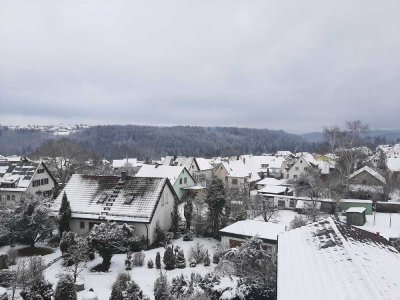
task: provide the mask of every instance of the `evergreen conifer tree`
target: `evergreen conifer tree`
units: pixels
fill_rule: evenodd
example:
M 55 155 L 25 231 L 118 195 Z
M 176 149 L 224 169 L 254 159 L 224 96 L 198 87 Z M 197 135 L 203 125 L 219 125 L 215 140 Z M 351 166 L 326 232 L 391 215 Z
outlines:
M 156 257 L 155 261 L 156 267 L 157 269 L 161 269 L 161 263 L 160 252 L 158 252 L 156 253 Z
M 63 232 L 68 232 L 70 231 L 70 227 L 71 213 L 72 215 L 70 204 L 67 197 L 66 193 L 64 192 L 62 199 L 61 205 L 59 211 L 58 217 L 59 231 L 60 239 L 62 236 Z
M 77 298 L 77 294 L 75 288 L 74 282 L 72 277 L 68 275 L 64 275 L 62 276 L 61 276 L 58 282 L 56 287 L 54 296 L 54 300 L 76 300 Z
M 172 247 L 168 247 L 165 252 L 164 254 L 163 261 L 167 270 L 171 270 L 175 268 L 176 262 L 175 255 L 174 255 Z
M 181 248 L 178 252 L 176 259 L 176 267 L 179 268 L 185 268 L 186 266 L 186 262 L 183 250 Z

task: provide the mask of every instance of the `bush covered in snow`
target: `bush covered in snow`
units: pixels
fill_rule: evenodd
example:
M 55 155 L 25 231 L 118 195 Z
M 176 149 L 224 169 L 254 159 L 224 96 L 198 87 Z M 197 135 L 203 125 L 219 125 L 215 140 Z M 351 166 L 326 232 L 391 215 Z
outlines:
M 191 260 L 192 258 L 195 259 L 196 263 L 198 264 L 203 262 L 208 252 L 204 245 L 203 245 L 198 241 L 191 247 L 189 257 Z
M 16 274 L 15 271 L 10 270 L 6 269 L 2 270 L 0 270 L 0 286 L 5 287 L 7 288 L 11 286 L 12 283 L 15 279 Z
M 166 275 L 160 272 L 160 274 L 158 278 L 156 280 L 154 284 L 154 296 L 155 300 L 171 300 L 173 299 L 171 295 L 170 294 L 170 288 Z
M 77 293 L 76 293 L 74 281 L 72 277 L 68 275 L 62 275 L 59 280 L 56 287 L 54 295 L 54 300 L 76 300 L 77 298 Z
M 308 224 L 308 220 L 305 216 L 297 215 L 296 215 L 290 223 L 290 229 L 295 229 L 304 226 Z
M 185 268 L 186 266 L 186 262 L 183 250 L 181 249 L 180 249 L 177 254 L 176 257 L 176 267 L 179 268 Z
M 7 269 L 9 265 L 9 263 L 8 254 L 6 253 L 0 253 L 0 270 Z
M 160 252 L 158 252 L 156 253 L 155 264 L 157 269 L 161 269 L 161 261 Z
M 149 259 L 147 265 L 149 269 L 150 267 L 150 269 L 154 268 L 154 263 L 152 259 Z
M 142 291 L 135 281 L 133 281 L 130 275 L 126 273 L 122 273 L 118 275 L 117 280 L 113 283 L 112 290 L 110 300 L 141 300 L 148 298 L 144 296 Z
M 140 267 L 144 265 L 145 255 L 144 251 L 142 251 L 140 252 L 134 253 L 132 259 L 132 264 L 133 266 Z
M 173 251 L 172 247 L 168 246 L 166 250 L 163 257 L 163 261 L 165 265 L 165 269 L 170 270 L 174 269 L 176 265 L 176 260 L 175 255 Z

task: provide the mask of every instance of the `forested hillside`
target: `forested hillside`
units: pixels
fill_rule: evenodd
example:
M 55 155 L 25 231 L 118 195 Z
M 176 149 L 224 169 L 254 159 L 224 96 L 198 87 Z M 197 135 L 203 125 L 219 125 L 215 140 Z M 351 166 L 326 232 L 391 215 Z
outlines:
M 87 147 L 108 158 L 115 158 L 128 156 L 142 158 L 158 158 L 164 155 L 204 156 L 205 157 L 235 155 L 247 153 L 259 154 L 279 150 L 302 151 L 313 150 L 314 145 L 305 141 L 301 137 L 281 131 L 276 131 L 264 129 L 231 128 L 223 127 L 202 127 L 184 126 L 164 127 L 142 126 L 126 125 L 128 126 L 96 126 L 78 132 L 70 136 Z
M 137 157 L 141 159 L 150 158 L 158 158 L 165 155 L 191 155 L 209 157 L 235 155 L 247 153 L 260 154 L 266 152 L 273 152 L 277 150 L 304 151 L 312 151 L 316 148 L 315 144 L 307 142 L 301 137 L 281 131 L 262 129 L 215 127 L 202 127 L 184 126 L 164 127 L 127 125 L 125 126 L 97 126 L 82 130 L 68 136 L 75 140 L 88 149 L 94 150 L 99 155 L 109 159 L 127 157 L 125 156 Z M 0 128 L 0 154 L 6 155 L 13 154 L 24 154 L 28 155 L 47 139 L 57 138 L 49 134 L 31 130 L 9 130 L 5 128 Z

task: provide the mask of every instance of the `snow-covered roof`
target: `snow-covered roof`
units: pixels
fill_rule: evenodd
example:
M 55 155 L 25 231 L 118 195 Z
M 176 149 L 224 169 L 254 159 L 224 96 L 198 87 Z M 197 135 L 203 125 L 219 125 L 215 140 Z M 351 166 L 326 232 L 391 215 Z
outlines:
M 277 151 L 275 155 L 278 156 L 282 156 L 286 157 L 287 156 L 292 155 L 294 154 L 290 151 Z
M 364 167 L 356 171 L 349 176 L 349 180 L 350 179 L 365 171 L 366 172 L 367 172 L 374 177 L 383 183 L 387 182 L 386 181 L 384 177 L 377 172 L 371 168 L 367 166 L 364 166 Z
M 400 292 L 400 280 L 399 276 L 400 262 L 400 255 L 390 244 L 387 240 L 376 234 L 327 218 L 327 219 L 279 234 L 278 243 L 278 271 L 277 300 L 297 300 L 322 299 L 326 300 L 347 299 L 361 299 L 365 300 L 386 299 L 398 299 Z
M 81 299 L 82 300 L 98 300 L 98 297 L 94 291 L 88 291 L 84 293 Z
M 40 162 L 24 161 L 0 161 L 0 183 L 5 184 L 14 184 L 13 190 L 16 188 L 22 191 L 26 190 L 29 186 L 41 163 Z M 5 189 L 9 190 L 12 187 L 0 187 L 0 191 Z
M 166 166 L 182 166 L 186 168 L 188 170 L 190 170 L 190 168 L 194 159 L 193 157 L 176 156 L 166 156 L 163 160 L 163 165 Z
M 358 203 L 367 204 L 371 204 L 373 203 L 372 200 L 355 199 L 341 199 L 340 202 L 347 203 Z
M 281 156 L 267 155 L 256 156 L 250 155 L 242 155 L 240 157 L 249 170 L 256 173 L 261 172 L 266 172 L 268 168 L 270 170 L 274 169 L 282 169 L 282 166 L 285 161 L 285 157 Z
M 199 168 L 199 170 L 203 171 L 213 169 L 212 163 L 212 159 L 198 158 L 196 158 L 196 161 Z
M 288 188 L 289 187 L 284 186 L 268 185 L 263 188 L 257 191 L 260 193 L 275 194 L 280 194 L 285 192 Z
M 144 164 L 139 170 L 135 176 L 138 177 L 143 177 L 164 178 L 168 178 L 170 181 L 172 185 L 174 185 L 176 181 L 185 168 L 182 166 L 178 166 L 160 165 L 158 166 L 154 165 L 150 165 Z
M 243 220 L 234 223 L 220 230 L 222 235 L 239 235 L 245 237 L 253 237 L 257 235 L 259 238 L 263 239 L 276 241 L 279 234 L 285 231 L 285 226 L 281 224 L 276 224 L 276 223 L 260 221 L 252 220 Z
M 257 185 L 265 185 L 278 186 L 283 184 L 286 183 L 286 180 L 280 180 L 273 178 L 269 178 L 267 177 L 257 182 Z
M 115 221 L 136 222 L 150 222 L 160 197 L 164 188 L 167 184 L 171 187 L 166 178 L 134 177 L 129 177 L 123 182 L 119 176 L 102 176 L 73 174 L 64 189 L 59 195 L 55 201 L 52 210 L 58 212 L 62 199 L 64 191 L 70 203 L 73 218 L 102 219 Z
M 133 167 L 139 166 L 143 165 L 139 162 L 138 162 L 137 158 L 124 158 L 126 159 L 113 160 L 112 163 L 112 167 L 115 168 L 119 168 L 128 167 L 126 166 Z
M 223 166 L 224 166 L 228 173 L 228 176 L 233 177 L 248 177 L 250 182 L 252 182 L 260 180 L 260 179 L 259 175 L 255 172 L 253 172 L 245 165 L 241 159 L 237 160 L 232 160 L 228 162 L 222 162 Z
M 387 167 L 391 170 L 389 171 L 396 172 L 400 172 L 400 156 L 395 156 L 397 157 L 388 157 L 387 160 Z
M 345 211 L 347 212 L 345 213 L 362 213 L 367 210 L 366 209 L 365 207 L 364 207 L 351 207 Z

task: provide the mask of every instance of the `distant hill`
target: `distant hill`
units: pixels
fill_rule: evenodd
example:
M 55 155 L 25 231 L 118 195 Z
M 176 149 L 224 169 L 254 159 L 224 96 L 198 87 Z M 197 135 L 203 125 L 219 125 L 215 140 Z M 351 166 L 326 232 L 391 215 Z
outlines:
M 136 157 L 140 159 L 151 158 L 156 159 L 166 155 L 180 155 L 209 157 L 216 156 L 229 156 L 252 153 L 253 154 L 272 153 L 278 150 L 301 151 L 314 151 L 318 145 L 307 141 L 303 137 L 277 130 L 225 127 L 176 126 L 170 127 L 144 126 L 128 125 L 124 126 L 115 125 L 111 126 L 94 126 L 71 133 L 68 138 L 75 140 L 88 149 L 93 150 L 101 156 L 108 159 L 122 158 L 127 156 Z M 28 155 L 41 145 L 45 140 L 61 138 L 50 134 L 41 132 L 37 130 L 28 130 L 24 129 L 12 130 L 5 127 L 0 127 L 0 154 L 7 155 L 13 154 Z
M 369 134 L 372 137 L 379 137 L 383 139 L 388 143 L 392 143 L 399 142 L 400 140 L 400 129 L 396 129 L 398 130 L 371 130 Z M 311 132 L 309 133 L 301 134 L 302 137 L 309 142 L 314 143 L 319 143 L 323 142 L 324 138 L 322 132 Z
M 127 125 L 125 126 L 95 126 L 75 133 L 70 136 L 90 149 L 94 150 L 106 158 L 120 158 L 128 156 L 142 158 L 158 158 L 165 155 L 204 156 L 204 157 L 237 155 L 249 153 L 258 154 L 274 152 L 278 150 L 301 151 L 313 151 L 316 145 L 307 141 L 302 137 L 279 130 L 258 129 L 227 127 L 213 127 L 181 126 L 165 127 L 145 126 Z

